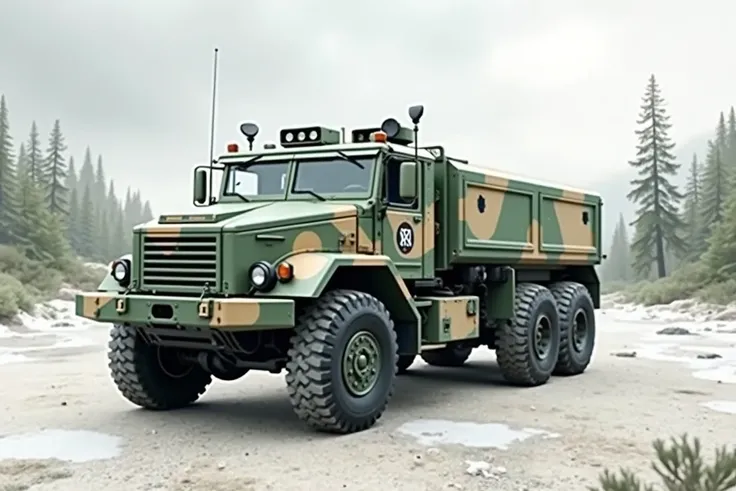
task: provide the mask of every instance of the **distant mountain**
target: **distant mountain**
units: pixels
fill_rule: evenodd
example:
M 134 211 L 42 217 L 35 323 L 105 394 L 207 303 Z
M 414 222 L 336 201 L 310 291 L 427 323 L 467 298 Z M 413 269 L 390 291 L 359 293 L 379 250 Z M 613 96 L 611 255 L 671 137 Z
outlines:
M 586 187 L 601 194 L 603 199 L 603 239 L 604 253 L 607 253 L 619 213 L 623 213 L 627 223 L 631 222 L 634 218 L 636 206 L 627 199 L 626 195 L 631 188 L 630 181 L 638 176 L 631 166 L 604 180 Z M 713 137 L 709 134 L 702 134 L 687 140 L 685 144 L 676 146 L 677 159 L 682 165 L 680 173 L 673 182 L 683 191 L 688 171 L 694 153 L 698 155 L 698 159 L 704 160 L 707 149 L 707 141 Z

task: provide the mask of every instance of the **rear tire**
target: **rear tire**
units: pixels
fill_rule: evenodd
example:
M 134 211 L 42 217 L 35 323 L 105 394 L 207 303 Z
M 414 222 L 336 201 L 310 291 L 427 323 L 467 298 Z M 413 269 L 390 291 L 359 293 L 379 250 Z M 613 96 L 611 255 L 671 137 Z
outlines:
M 531 283 L 521 283 L 516 287 L 515 302 L 515 318 L 501 326 L 498 337 L 496 354 L 498 363 L 504 377 L 511 384 L 528 387 L 541 385 L 547 382 L 551 376 L 558 358 L 560 343 L 560 333 L 559 316 L 554 296 L 546 287 Z
M 429 350 L 421 354 L 422 359 L 429 365 L 443 367 L 460 367 L 466 362 L 472 352 L 473 348 L 454 345 L 450 345 L 440 349 Z
M 582 374 L 587 368 L 590 363 L 595 345 L 596 325 L 594 305 L 588 289 L 584 285 L 574 282 L 560 282 L 552 285 L 550 289 L 556 300 L 560 321 L 560 349 L 557 363 L 553 374 L 567 376 Z
M 206 390 L 211 381 L 211 376 L 198 365 L 186 363 L 179 358 L 177 350 L 148 344 L 141 338 L 135 327 L 124 325 L 113 325 L 110 335 L 108 359 L 111 376 L 121 394 L 130 402 L 146 409 L 157 410 L 165 410 L 181 408 L 195 402 Z
M 398 346 L 392 320 L 384 304 L 371 295 L 358 291 L 341 289 L 327 292 L 305 311 L 299 319 L 292 338 L 286 377 L 288 394 L 293 408 L 298 417 L 311 427 L 319 431 L 344 434 L 358 432 L 372 427 L 384 412 L 394 390 L 398 359 Z

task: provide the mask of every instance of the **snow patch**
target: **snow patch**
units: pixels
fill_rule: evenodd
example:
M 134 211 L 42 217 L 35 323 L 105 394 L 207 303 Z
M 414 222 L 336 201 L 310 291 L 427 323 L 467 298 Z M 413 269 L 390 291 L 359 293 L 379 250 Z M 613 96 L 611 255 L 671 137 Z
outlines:
M 720 400 L 716 401 L 711 401 L 700 404 L 709 409 L 719 412 L 730 414 L 736 414 L 736 401 L 727 401 Z

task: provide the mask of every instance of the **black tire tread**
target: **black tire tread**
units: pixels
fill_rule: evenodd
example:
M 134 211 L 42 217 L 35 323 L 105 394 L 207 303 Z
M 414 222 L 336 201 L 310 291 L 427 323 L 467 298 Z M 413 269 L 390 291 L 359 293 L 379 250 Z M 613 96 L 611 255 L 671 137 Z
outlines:
M 206 390 L 212 379 L 210 375 L 199 368 L 195 366 L 191 375 L 179 380 L 172 380 L 167 384 L 162 384 L 157 381 L 154 370 L 160 370 L 157 360 L 152 360 L 140 349 L 143 341 L 139 339 L 135 327 L 124 325 L 113 325 L 110 332 L 108 357 L 111 376 L 120 393 L 130 402 L 146 409 L 155 410 L 165 410 L 181 408 L 195 402 Z
M 319 431 L 342 434 L 352 433 L 364 430 L 374 425 L 383 413 L 394 390 L 393 382 L 389 393 L 381 408 L 370 417 L 357 421 L 350 420 L 342 414 L 333 397 L 333 382 L 330 371 L 330 364 L 334 349 L 334 344 L 338 331 L 338 319 L 344 321 L 343 313 L 357 308 L 368 307 L 375 309 L 390 318 L 389 313 L 384 304 L 371 295 L 358 291 L 342 289 L 328 291 L 305 311 L 298 323 L 288 353 L 287 372 L 286 376 L 287 390 L 294 412 L 309 426 Z M 395 357 L 393 365 L 396 374 L 398 358 L 398 349 L 396 333 L 392 321 L 390 327 Z
M 560 318 L 560 350 L 557 363 L 553 374 L 566 376 L 582 374 L 590 363 L 590 359 L 581 367 L 572 360 L 569 350 L 569 346 L 566 340 L 569 335 L 568 329 L 569 321 L 568 317 L 572 314 L 571 309 L 572 303 L 575 297 L 582 296 L 587 296 L 592 306 L 592 299 L 588 290 L 583 284 L 575 282 L 563 281 L 551 285 L 550 290 L 556 301 Z
M 549 376 L 540 377 L 535 374 L 531 365 L 531 357 L 529 350 L 527 333 L 528 325 L 531 319 L 531 307 L 539 297 L 545 296 L 554 301 L 552 293 L 544 286 L 533 283 L 519 283 L 516 288 L 514 311 L 515 315 L 513 320 L 502 325 L 498 339 L 496 353 L 497 361 L 505 380 L 514 385 L 530 387 L 541 385 L 549 380 Z

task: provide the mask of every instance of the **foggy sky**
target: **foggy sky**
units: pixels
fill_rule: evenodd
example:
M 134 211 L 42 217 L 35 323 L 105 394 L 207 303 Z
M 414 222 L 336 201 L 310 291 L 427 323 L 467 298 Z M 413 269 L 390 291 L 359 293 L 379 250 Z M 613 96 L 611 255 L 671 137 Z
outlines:
M 487 166 L 581 187 L 624 169 L 634 154 L 634 123 L 649 74 L 656 73 L 672 114 L 673 136 L 677 142 L 713 129 L 719 111 L 735 103 L 736 70 L 727 21 L 736 17 L 736 1 L 720 0 L 706 2 L 543 0 L 381 0 L 375 1 L 299 0 L 269 1 L 133 0 L 128 2 L 15 0 L 3 3 L 0 19 L 0 90 L 7 98 L 15 142 L 26 141 L 32 120 L 36 118 L 45 146 L 53 120 L 60 117 L 69 147 L 79 166 L 86 146 L 102 154 L 109 176 L 115 179 L 119 196 L 129 184 L 140 189 L 158 213 L 189 208 L 193 165 L 207 163 L 212 49 L 220 48 L 220 75 L 216 146 L 221 152 L 229 141 L 243 141 L 237 129 L 241 121 L 254 120 L 262 127 L 256 144 L 277 140 L 279 128 L 317 124 L 349 128 L 379 125 L 388 116 L 407 122 L 406 107 L 417 102 L 426 105 L 419 142 L 446 145 L 448 154 Z

